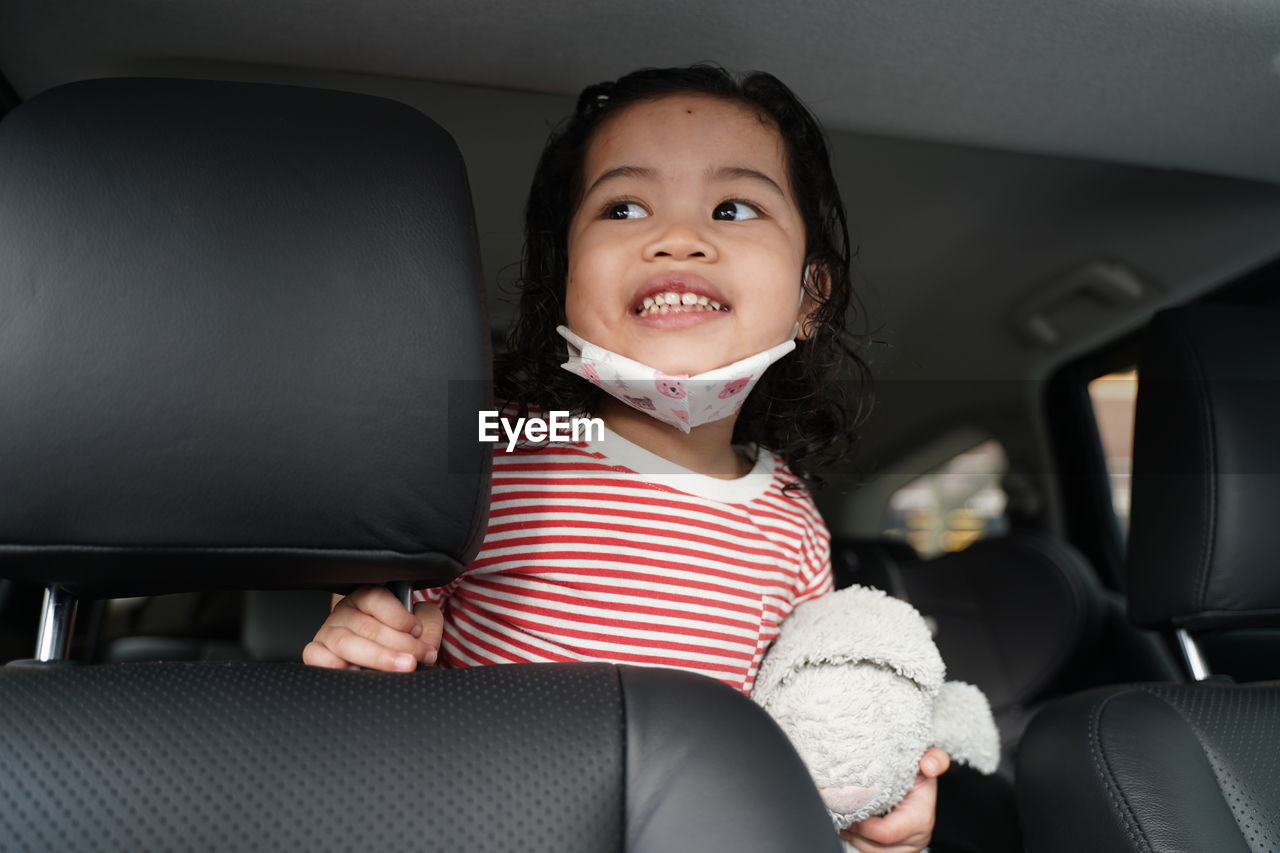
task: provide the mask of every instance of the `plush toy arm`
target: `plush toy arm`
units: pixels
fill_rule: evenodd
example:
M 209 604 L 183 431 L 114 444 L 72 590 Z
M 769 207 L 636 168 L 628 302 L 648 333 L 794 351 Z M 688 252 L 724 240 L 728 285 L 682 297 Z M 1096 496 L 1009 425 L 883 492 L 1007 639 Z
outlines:
M 947 751 L 953 760 L 966 764 L 985 774 L 994 773 L 1000 761 L 1000 748 L 999 735 L 987 698 L 977 687 L 963 682 L 949 681 L 943 684 L 933 704 L 933 744 Z

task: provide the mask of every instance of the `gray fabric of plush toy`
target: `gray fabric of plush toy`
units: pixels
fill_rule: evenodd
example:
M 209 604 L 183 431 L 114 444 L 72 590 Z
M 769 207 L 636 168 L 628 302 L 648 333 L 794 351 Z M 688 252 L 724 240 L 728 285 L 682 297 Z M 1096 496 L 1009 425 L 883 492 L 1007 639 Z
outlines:
M 930 745 L 943 748 L 956 760 L 990 775 L 999 762 L 999 738 L 987 698 L 975 687 L 959 682 L 944 682 L 945 668 L 924 618 L 908 604 L 877 590 L 854 586 L 799 605 L 785 621 L 761 668 L 751 696 L 781 724 L 807 765 L 838 829 L 893 808 L 914 784 L 921 756 Z

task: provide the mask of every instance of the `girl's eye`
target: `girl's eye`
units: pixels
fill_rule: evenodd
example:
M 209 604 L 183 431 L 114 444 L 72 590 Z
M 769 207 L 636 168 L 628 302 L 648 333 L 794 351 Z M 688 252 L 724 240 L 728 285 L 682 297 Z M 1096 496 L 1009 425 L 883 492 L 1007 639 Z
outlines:
M 758 209 L 750 203 L 742 201 L 726 201 L 717 206 L 713 213 L 713 219 L 723 221 L 743 221 L 758 218 L 760 214 Z
M 648 213 L 641 205 L 635 202 L 618 202 L 609 204 L 605 211 L 606 218 L 610 219 L 621 220 L 637 219 L 647 217 Z

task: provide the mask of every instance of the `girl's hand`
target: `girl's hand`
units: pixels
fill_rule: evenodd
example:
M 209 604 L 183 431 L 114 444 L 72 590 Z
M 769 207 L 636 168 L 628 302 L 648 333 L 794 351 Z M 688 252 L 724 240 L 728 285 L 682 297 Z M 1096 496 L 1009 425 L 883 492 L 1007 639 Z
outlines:
M 421 663 L 427 665 L 434 663 L 438 655 L 443 625 L 442 613 L 436 605 L 424 602 L 416 604 L 411 614 L 386 587 L 366 586 L 356 590 L 339 601 L 318 631 L 314 639 L 303 650 L 303 662 L 309 665 L 337 669 L 372 669 L 388 671 L 412 671 Z
M 934 826 L 937 791 L 937 778 L 949 768 L 950 756 L 939 748 L 930 748 L 922 758 L 915 784 L 898 805 L 886 815 L 867 819 L 852 825 L 839 835 L 861 853 L 919 853 L 930 843 Z

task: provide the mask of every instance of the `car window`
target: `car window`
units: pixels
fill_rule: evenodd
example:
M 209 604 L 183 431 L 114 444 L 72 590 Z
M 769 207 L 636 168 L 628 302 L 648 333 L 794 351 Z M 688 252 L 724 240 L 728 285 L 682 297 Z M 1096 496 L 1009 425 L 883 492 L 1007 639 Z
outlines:
M 1088 385 L 1098 436 L 1104 452 L 1110 485 L 1109 492 L 1119 528 L 1122 534 L 1127 534 L 1129 514 L 1134 418 L 1138 378 L 1136 367 L 1095 377 Z
M 925 558 L 962 550 L 981 538 L 1007 533 L 1009 528 L 1006 510 L 1008 499 L 1000 482 L 1008 469 L 1008 460 L 1004 449 L 998 440 L 990 439 L 958 454 L 933 470 L 917 478 L 895 492 L 890 496 L 883 523 L 884 536 L 907 542 Z

